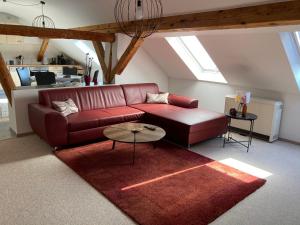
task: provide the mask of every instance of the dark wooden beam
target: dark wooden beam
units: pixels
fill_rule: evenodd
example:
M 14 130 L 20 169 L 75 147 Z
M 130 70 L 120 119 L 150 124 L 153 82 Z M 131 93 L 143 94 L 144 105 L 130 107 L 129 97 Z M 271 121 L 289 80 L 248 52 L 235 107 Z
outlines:
M 264 27 L 288 25 L 295 25 L 300 24 L 300 0 L 292 0 L 294 1 L 289 1 L 266 4 L 230 9 L 214 11 L 195 13 L 182 15 L 163 17 L 158 32 L 167 32 L 188 31 L 207 30 L 228 29 L 249 28 Z M 117 23 L 108 23 L 110 24 L 105 24 L 82 27 L 74 29 L 88 31 L 95 31 L 103 33 L 122 33 Z M 127 23 L 127 30 L 130 30 L 134 31 L 134 27 L 135 21 Z
M 12 104 L 12 98 L 11 93 L 15 88 L 15 84 L 8 69 L 4 59 L 0 51 L 0 82 L 3 89 L 8 99 L 10 104 Z
M 117 74 L 121 74 L 132 58 L 140 47 L 144 41 L 144 39 L 142 38 L 133 38 L 130 43 L 129 45 L 114 68 L 112 72 L 113 75 Z
M 108 65 L 108 70 L 105 77 L 108 84 L 111 84 L 114 79 L 115 75 L 115 74 L 112 73 L 112 57 L 113 45 L 111 42 L 110 44 L 109 60 Z
M 45 53 L 47 49 L 49 43 L 49 39 L 43 39 L 42 44 L 41 46 L 37 57 L 37 61 L 40 62 L 43 60 Z
M 102 71 L 104 75 L 106 74 L 108 69 L 105 61 L 105 51 L 103 46 L 101 42 L 93 41 L 93 45 L 99 61 L 102 69 Z
M 15 35 L 33 37 L 38 37 L 46 39 L 67 39 L 88 40 L 95 41 L 110 42 L 114 42 L 115 40 L 115 35 L 113 34 L 106 34 L 94 32 L 87 31 L 83 31 L 67 29 L 40 28 L 28 26 L 14 25 L 0 24 L 0 35 Z

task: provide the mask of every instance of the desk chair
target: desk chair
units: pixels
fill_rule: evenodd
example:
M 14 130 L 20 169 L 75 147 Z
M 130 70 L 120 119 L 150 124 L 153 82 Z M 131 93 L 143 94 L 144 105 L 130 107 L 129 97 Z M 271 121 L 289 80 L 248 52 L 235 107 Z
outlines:
M 16 70 L 20 80 L 21 86 L 31 86 L 31 83 L 30 72 L 29 68 L 25 67 L 19 67 L 21 68 L 16 68 Z
M 56 82 L 56 78 L 55 73 L 51 72 L 36 72 L 35 75 L 36 81 L 38 86 L 44 85 L 48 85 L 55 84 Z

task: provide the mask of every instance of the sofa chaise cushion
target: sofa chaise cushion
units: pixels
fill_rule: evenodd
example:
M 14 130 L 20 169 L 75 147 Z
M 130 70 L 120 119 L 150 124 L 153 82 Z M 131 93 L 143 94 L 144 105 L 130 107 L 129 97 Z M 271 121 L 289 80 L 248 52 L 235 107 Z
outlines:
M 196 138 L 195 141 L 191 140 L 193 135 L 196 136 L 195 134 L 205 137 L 205 138 L 211 136 L 206 134 L 208 130 L 215 130 L 211 133 L 214 137 L 214 132 L 221 134 L 225 131 L 227 120 L 223 114 L 203 109 L 196 108 L 190 109 L 180 107 L 172 105 L 160 104 L 138 104 L 130 106 L 145 112 L 147 113 L 145 118 L 148 122 L 159 125 L 164 128 L 167 132 L 167 136 L 170 136 L 176 140 L 181 139 L 181 143 L 185 144 L 189 144 L 197 142 Z

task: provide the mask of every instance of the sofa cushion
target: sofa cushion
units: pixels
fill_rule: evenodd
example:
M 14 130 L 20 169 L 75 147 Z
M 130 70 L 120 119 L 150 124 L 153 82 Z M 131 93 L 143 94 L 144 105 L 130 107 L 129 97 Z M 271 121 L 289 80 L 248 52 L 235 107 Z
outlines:
M 159 89 L 156 83 L 146 83 L 144 84 L 130 84 L 122 85 L 127 105 L 138 104 L 147 102 L 146 101 L 146 94 L 148 93 L 157 94 L 159 93 Z
M 169 93 L 164 93 L 156 94 L 148 93 L 146 94 L 147 98 L 147 103 L 155 103 L 164 104 L 168 104 L 168 99 Z
M 71 132 L 94 128 L 99 127 L 106 126 L 118 123 L 133 121 L 139 120 L 143 116 L 144 112 L 130 107 L 124 106 L 125 107 L 120 107 L 105 109 L 92 110 L 88 111 L 83 111 L 78 113 L 72 114 L 68 116 L 68 128 Z
M 78 108 L 75 104 L 72 99 L 69 98 L 68 100 L 64 101 L 53 101 L 52 104 L 54 108 L 64 116 L 67 116 L 73 113 L 77 113 L 78 112 Z
M 101 87 L 83 87 L 85 88 L 80 88 L 80 91 L 78 88 L 78 94 L 81 104 L 82 111 L 92 110 L 105 108 L 105 104 L 104 97 L 100 88 Z
M 117 85 L 114 85 L 110 86 L 102 86 L 101 88 L 101 92 L 102 92 L 105 104 L 105 108 L 109 108 L 116 107 L 126 106 L 126 102 L 124 93 L 122 87 Z
M 64 101 L 70 98 L 71 99 L 72 99 L 79 110 L 80 111 L 82 110 L 81 105 L 81 103 L 78 94 L 76 90 L 78 90 L 75 88 L 63 88 L 59 89 L 45 90 L 39 91 L 39 103 L 45 106 L 52 108 L 52 102 L 55 101 Z
M 144 112 L 134 108 L 125 106 L 127 107 L 120 107 L 103 109 L 103 111 L 109 115 L 109 117 L 107 118 L 102 118 L 99 120 L 100 126 L 111 125 L 117 123 L 127 122 L 140 120 L 145 113 Z M 118 122 L 115 122 L 114 119 L 115 121 L 118 117 Z
M 68 117 L 67 115 L 68 123 L 68 130 L 71 131 L 76 131 L 88 129 L 95 128 L 99 126 L 99 118 L 107 116 L 107 114 L 106 113 L 101 111 L 102 110 L 92 110 L 88 111 L 84 111 L 69 115 Z
M 206 129 L 207 127 L 211 127 L 215 125 L 226 123 L 226 118 L 224 114 L 219 113 L 203 109 L 196 108 L 192 109 L 183 108 L 171 105 L 151 104 L 138 104 L 130 106 L 143 111 L 151 114 L 152 116 L 156 116 L 157 118 L 161 118 L 166 119 L 173 123 L 177 123 L 179 128 L 183 128 L 189 130 L 189 132 L 195 132 Z

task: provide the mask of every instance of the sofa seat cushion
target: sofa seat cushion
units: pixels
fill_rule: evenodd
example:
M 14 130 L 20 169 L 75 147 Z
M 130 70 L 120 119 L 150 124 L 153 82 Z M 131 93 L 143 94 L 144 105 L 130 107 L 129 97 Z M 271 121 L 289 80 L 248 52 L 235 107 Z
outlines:
M 100 117 L 99 122 L 100 126 L 105 126 L 114 124 L 118 123 L 134 121 L 140 120 L 145 113 L 145 112 L 142 111 L 131 107 L 126 106 L 124 107 L 120 107 L 103 109 L 102 111 L 106 113 L 109 116 L 101 118 Z
M 133 121 L 138 120 L 143 116 L 144 112 L 134 108 L 123 106 L 125 107 L 120 107 L 103 109 L 84 111 L 69 115 L 68 117 L 68 130 L 71 132 L 89 129 L 110 125 L 118 123 Z
M 96 110 L 84 111 L 72 114 L 68 116 L 67 115 L 68 123 L 68 130 L 71 131 L 76 131 L 88 129 L 95 128 L 99 126 L 99 118 L 106 117 L 107 117 L 107 113 L 101 111 L 103 110 L 100 109 L 98 110 Z
M 171 123 L 177 123 L 179 128 L 181 128 L 190 132 L 195 132 L 209 128 L 213 126 L 224 126 L 227 120 L 225 115 L 220 113 L 198 108 L 190 109 L 179 107 L 171 105 L 153 104 L 138 104 L 130 106 L 143 111 L 147 113 L 152 114 L 150 116 L 159 118 L 167 120 Z

